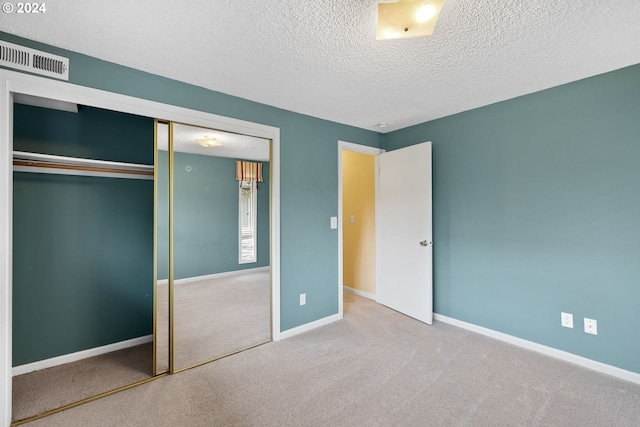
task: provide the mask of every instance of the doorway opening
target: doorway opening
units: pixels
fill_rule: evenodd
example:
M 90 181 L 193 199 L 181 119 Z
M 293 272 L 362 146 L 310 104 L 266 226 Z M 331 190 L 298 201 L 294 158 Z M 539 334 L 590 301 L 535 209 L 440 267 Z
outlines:
M 344 242 L 345 228 L 356 224 L 358 220 L 353 213 L 345 212 L 344 182 L 346 174 L 343 169 L 343 151 L 351 151 L 375 156 L 374 178 L 375 210 L 374 240 L 375 252 L 375 301 L 390 308 L 428 324 L 432 323 L 433 294 L 432 289 L 432 223 L 431 142 L 425 142 L 386 153 L 382 150 L 339 141 L 338 145 L 339 205 L 339 315 L 344 316 L 343 286 L 352 287 L 346 280 L 345 267 L 347 246 Z M 357 247 L 348 249 L 359 258 L 366 252 Z M 372 297 L 371 292 L 355 288 L 363 296 Z M 359 245 L 371 240 L 360 237 Z
M 339 204 L 338 217 L 339 251 L 339 313 L 342 318 L 344 308 L 343 291 L 348 291 L 375 301 L 378 272 L 376 237 L 376 218 L 378 186 L 378 156 L 385 150 L 346 142 L 338 141 Z

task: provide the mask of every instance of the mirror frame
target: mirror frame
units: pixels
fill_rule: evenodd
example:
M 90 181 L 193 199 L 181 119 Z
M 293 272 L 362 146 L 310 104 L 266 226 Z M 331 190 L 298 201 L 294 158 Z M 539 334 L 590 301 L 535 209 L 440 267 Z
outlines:
M 269 290 L 269 337 L 264 341 L 256 342 L 244 347 L 225 352 L 185 366 L 176 366 L 175 329 L 176 314 L 175 307 L 175 261 L 174 250 L 175 216 L 174 212 L 175 198 L 175 130 L 174 125 L 196 127 L 201 129 L 247 136 L 252 136 L 237 132 L 230 132 L 225 130 L 175 121 L 160 121 L 168 125 L 168 167 L 169 179 L 168 194 L 169 204 L 168 208 L 169 228 L 168 242 L 169 246 L 168 268 L 169 304 L 169 373 L 173 374 L 197 367 L 234 354 L 274 341 L 273 285 L 273 274 L 271 269 L 273 261 L 273 245 L 269 245 L 269 265 L 270 269 Z M 273 198 L 273 180 L 270 174 L 268 191 L 269 203 L 269 215 L 272 216 Z M 273 139 L 263 138 L 269 145 L 269 172 L 271 175 L 271 168 L 273 152 Z M 269 240 L 273 242 L 273 228 L 272 219 L 269 218 Z M 158 147 L 156 142 L 156 157 L 158 152 Z M 156 358 L 154 353 L 154 362 Z

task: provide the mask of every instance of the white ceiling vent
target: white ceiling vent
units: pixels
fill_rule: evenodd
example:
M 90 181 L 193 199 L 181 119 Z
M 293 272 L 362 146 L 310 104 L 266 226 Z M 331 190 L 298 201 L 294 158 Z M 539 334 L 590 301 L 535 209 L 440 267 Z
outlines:
M 2 66 L 56 78 L 69 81 L 69 59 L 55 55 L 6 42 L 0 40 L 0 66 Z

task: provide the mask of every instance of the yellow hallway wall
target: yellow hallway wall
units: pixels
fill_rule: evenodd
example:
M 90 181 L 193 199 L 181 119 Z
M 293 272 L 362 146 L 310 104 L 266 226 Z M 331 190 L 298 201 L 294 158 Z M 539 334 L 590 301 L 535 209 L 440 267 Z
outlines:
M 342 198 L 343 216 L 342 220 L 343 228 L 343 285 L 371 294 L 375 294 L 375 175 L 375 156 L 347 151 L 342 151 Z M 355 220 L 353 224 L 349 221 L 352 214 Z

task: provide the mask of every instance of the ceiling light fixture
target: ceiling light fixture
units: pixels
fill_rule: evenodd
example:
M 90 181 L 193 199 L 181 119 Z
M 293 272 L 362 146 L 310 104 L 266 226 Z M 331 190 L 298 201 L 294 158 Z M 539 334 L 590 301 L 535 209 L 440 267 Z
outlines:
M 204 147 L 214 147 L 223 145 L 219 140 L 211 136 L 204 136 L 203 138 L 199 138 L 195 140 L 197 143 Z
M 393 28 L 388 28 L 390 29 L 385 30 L 384 35 L 384 39 L 393 39 L 400 38 L 400 34 L 398 30 Z
M 376 37 L 377 40 L 419 37 L 432 35 L 442 7 L 444 0 L 400 0 L 395 2 L 383 1 L 379 1 L 378 6 L 378 19 Z
M 426 4 L 421 6 L 416 9 L 415 18 L 418 23 L 423 23 L 428 21 L 434 17 L 438 13 L 438 9 L 432 4 Z

